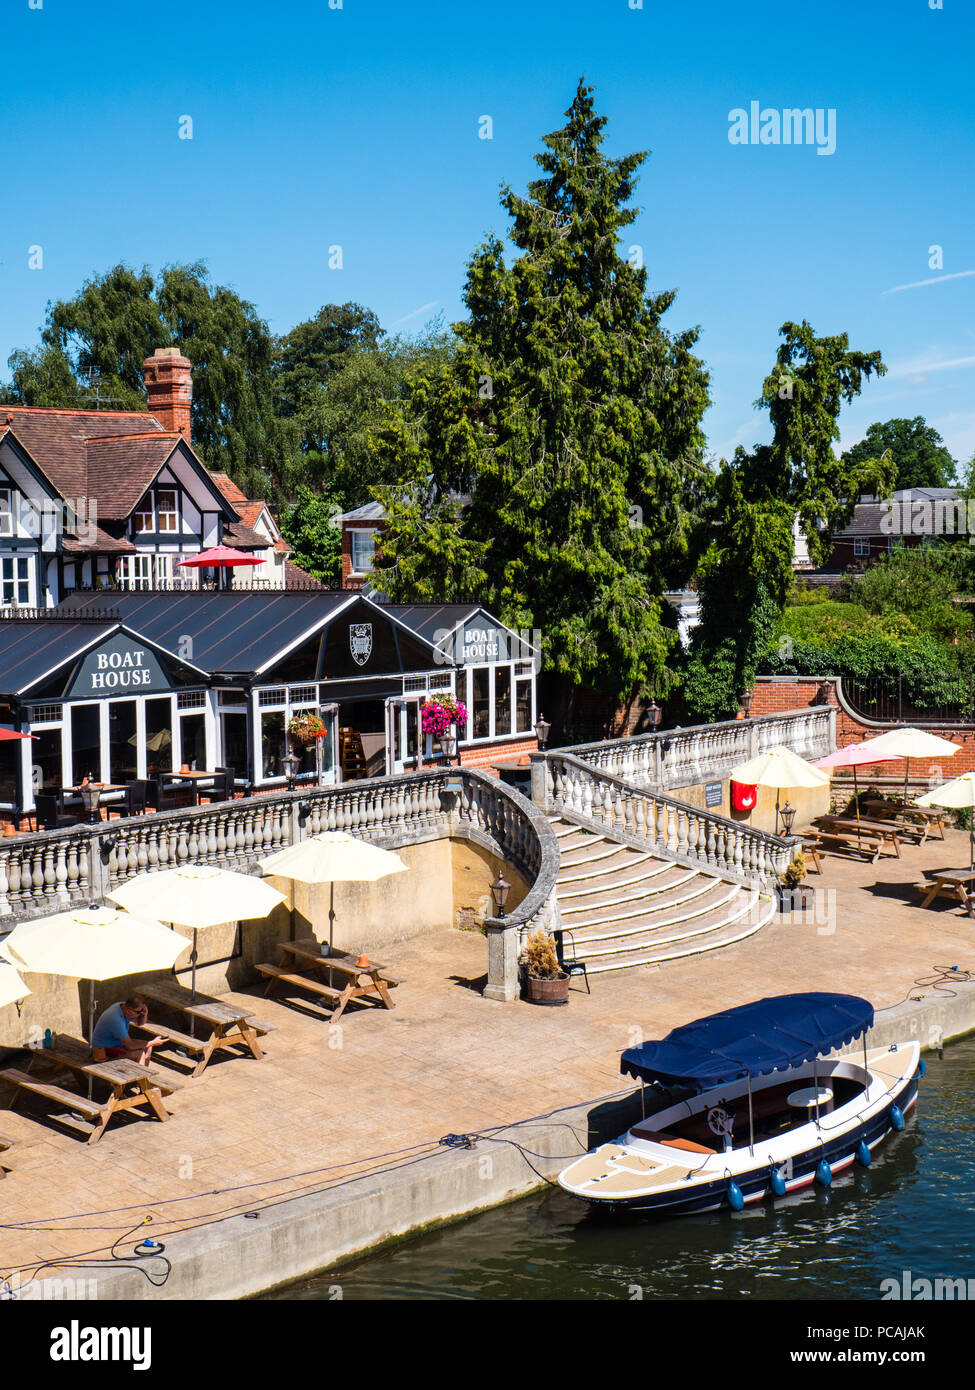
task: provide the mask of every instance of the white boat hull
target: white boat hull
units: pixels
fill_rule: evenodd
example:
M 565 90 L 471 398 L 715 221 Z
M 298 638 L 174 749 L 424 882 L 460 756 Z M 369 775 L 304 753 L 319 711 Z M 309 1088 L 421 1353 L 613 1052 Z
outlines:
M 853 1165 L 862 1142 L 872 1151 L 881 1144 L 917 1099 L 919 1044 L 910 1042 L 893 1049 L 875 1049 L 867 1054 L 866 1067 L 849 1056 L 828 1059 L 764 1077 L 752 1084 L 752 1109 L 756 1117 L 754 1145 L 749 1145 L 748 1082 L 732 1083 L 678 1103 L 635 1125 L 614 1143 L 603 1145 L 569 1165 L 557 1179 L 565 1190 L 601 1209 L 630 1211 L 648 1215 L 712 1211 L 735 1204 L 735 1188 L 746 1205 L 773 1195 L 773 1180 L 784 1182 L 785 1193 L 799 1191 L 815 1182 L 822 1163 L 828 1164 L 831 1176 Z M 809 1119 L 789 1107 L 786 1094 L 814 1082 L 830 1089 L 842 1103 Z M 725 1150 L 706 1128 L 708 1111 L 719 1105 L 735 1114 L 733 1147 Z

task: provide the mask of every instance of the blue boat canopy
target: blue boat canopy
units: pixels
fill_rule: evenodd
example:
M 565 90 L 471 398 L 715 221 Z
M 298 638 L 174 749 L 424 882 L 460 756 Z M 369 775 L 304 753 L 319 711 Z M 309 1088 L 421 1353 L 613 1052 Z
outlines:
M 804 993 L 770 997 L 718 1013 L 675 1029 L 662 1040 L 648 1042 L 622 1052 L 621 1073 L 647 1081 L 691 1085 L 706 1089 L 747 1077 L 754 1077 L 793 1067 L 852 1041 L 872 1026 L 875 1011 L 869 1001 L 856 996 L 827 993 Z

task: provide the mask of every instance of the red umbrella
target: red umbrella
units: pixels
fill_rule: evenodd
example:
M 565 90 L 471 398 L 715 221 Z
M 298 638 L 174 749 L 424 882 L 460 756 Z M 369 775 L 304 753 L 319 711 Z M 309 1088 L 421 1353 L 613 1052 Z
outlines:
M 37 737 L 35 736 L 23 733 L 4 728 L 0 728 L 0 741 L 7 741 L 17 739 L 33 739 Z
M 193 557 L 179 562 L 180 567 L 229 567 L 243 565 L 259 565 L 263 563 L 262 559 L 252 554 L 245 553 L 224 545 L 204 551 Z

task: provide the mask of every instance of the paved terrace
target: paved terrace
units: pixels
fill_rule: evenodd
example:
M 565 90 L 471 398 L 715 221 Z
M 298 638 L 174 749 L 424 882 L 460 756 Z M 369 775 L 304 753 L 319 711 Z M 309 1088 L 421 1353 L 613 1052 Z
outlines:
M 484 999 L 470 987 L 484 978 L 485 942 L 478 933 L 449 930 L 384 948 L 381 956 L 406 982 L 394 992 L 395 1012 L 351 1005 L 341 1022 L 341 1048 L 329 1045 L 329 1024 L 261 998 L 258 1015 L 276 1024 L 265 1060 L 217 1059 L 199 1080 L 185 1080 L 170 1099 L 171 1121 L 115 1120 L 95 1147 L 45 1125 L 33 1100 L 21 1099 L 17 1112 L 0 1111 L 0 1130 L 17 1141 L 3 1157 L 10 1171 L 0 1187 L 0 1269 L 5 1274 L 38 1261 L 102 1252 L 150 1213 L 154 1223 L 120 1242 L 125 1253 L 145 1234 L 156 1236 L 252 1209 L 365 1172 L 373 1156 L 419 1146 L 394 1162 L 413 1160 L 446 1134 L 498 1126 L 620 1090 L 617 1053 L 635 1040 L 632 1029 L 653 1037 L 697 1016 L 768 994 L 810 989 L 863 993 L 881 1010 L 922 992 L 914 983 L 944 964 L 975 968 L 975 924 L 951 904 L 920 911 L 915 887 L 926 871 L 968 865 L 968 834 L 949 830 L 946 843 L 934 840 L 876 865 L 829 855 L 822 876 L 809 875 L 814 888 L 835 890 L 835 931 L 776 919 L 748 941 L 685 961 L 594 978 L 592 997 L 574 987 L 568 1009 L 548 1009 Z M 27 1230 L 15 1223 L 41 1222 Z

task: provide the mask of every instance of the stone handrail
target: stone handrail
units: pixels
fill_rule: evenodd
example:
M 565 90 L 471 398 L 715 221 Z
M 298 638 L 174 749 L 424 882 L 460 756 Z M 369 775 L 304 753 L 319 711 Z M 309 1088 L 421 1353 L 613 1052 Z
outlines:
M 337 830 L 391 849 L 447 836 L 472 840 L 513 866 L 530 885 L 527 896 L 509 916 L 484 921 L 489 944 L 488 996 L 501 999 L 516 997 L 518 946 L 527 931 L 556 924 L 557 840 L 544 815 L 515 790 L 476 769 L 438 769 L 387 778 L 369 779 L 327 788 L 308 788 L 19 836 L 0 843 L 0 919 L 12 928 L 16 921 L 60 911 L 71 904 L 96 901 L 135 874 L 203 861 L 231 869 L 256 873 L 259 860 L 314 833 Z
M 532 756 L 534 775 L 541 769 L 546 781 L 545 804 L 550 811 L 604 826 L 659 853 L 693 865 L 704 864 L 749 886 L 775 884 L 793 857 L 793 841 L 754 828 L 649 789 L 634 785 L 590 765 L 575 755 L 558 751 Z
M 814 760 L 835 750 L 835 707 L 814 706 L 752 718 L 671 730 L 574 746 L 564 750 L 601 771 L 630 783 L 665 790 L 725 776 L 737 765 L 781 743 L 802 757 Z

